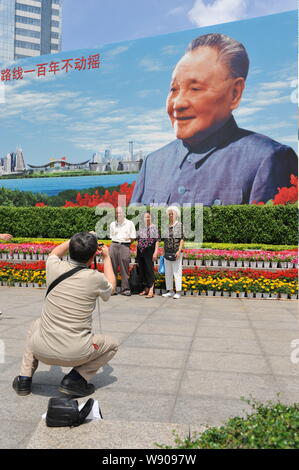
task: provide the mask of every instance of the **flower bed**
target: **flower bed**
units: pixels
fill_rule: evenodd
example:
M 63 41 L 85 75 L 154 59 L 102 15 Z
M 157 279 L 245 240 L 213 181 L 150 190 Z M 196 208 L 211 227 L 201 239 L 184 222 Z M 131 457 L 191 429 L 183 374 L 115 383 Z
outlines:
M 297 298 L 298 285 L 297 270 L 295 269 L 274 272 L 270 272 L 259 270 L 245 270 L 247 269 L 232 271 L 228 270 L 222 271 L 213 271 L 205 269 L 199 269 L 195 267 L 194 269 L 187 269 L 183 270 L 182 288 L 185 294 L 200 295 L 218 295 L 236 297 L 252 297 L 291 298 Z M 45 262 L 22 263 L 16 264 L 2 261 L 0 264 L 0 281 L 2 286 L 19 286 L 40 287 L 44 286 L 46 281 Z M 155 287 L 156 291 L 163 291 L 165 288 L 165 277 L 156 272 L 156 278 Z M 99 262 L 98 267 L 99 271 L 103 271 L 103 264 Z

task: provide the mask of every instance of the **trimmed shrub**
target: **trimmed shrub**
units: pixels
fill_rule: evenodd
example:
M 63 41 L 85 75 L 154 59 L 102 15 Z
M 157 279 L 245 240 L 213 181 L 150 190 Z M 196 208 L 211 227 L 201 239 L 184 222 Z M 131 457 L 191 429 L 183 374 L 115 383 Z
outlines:
M 273 206 L 266 206 L 244 205 L 242 206 L 217 206 L 209 208 L 205 207 L 203 211 L 203 242 L 242 243 L 253 243 L 296 245 L 298 225 L 297 205 Z M 17 237 L 69 238 L 72 234 L 85 230 L 94 230 L 97 222 L 100 218 L 95 212 L 95 208 L 81 207 L 64 208 L 60 207 L 8 207 L 0 206 L 1 233 L 11 233 Z M 194 211 L 192 215 L 194 225 Z
M 270 402 L 263 404 L 255 401 L 245 400 L 253 407 L 253 413 L 249 414 L 245 417 L 234 417 L 230 419 L 221 427 L 210 427 L 201 434 L 195 433 L 184 438 L 181 438 L 176 435 L 176 449 L 299 449 L 299 402 L 292 405 L 286 405 L 279 402 L 275 403 Z M 172 447 L 157 445 L 163 448 L 170 448 Z

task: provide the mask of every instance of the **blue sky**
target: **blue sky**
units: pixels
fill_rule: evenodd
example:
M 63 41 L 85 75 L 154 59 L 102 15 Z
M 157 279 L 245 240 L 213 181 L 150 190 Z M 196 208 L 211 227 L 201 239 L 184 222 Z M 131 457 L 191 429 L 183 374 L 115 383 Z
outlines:
M 297 9 L 297 0 L 108 0 L 63 0 L 63 41 L 62 45 L 64 50 L 89 47 L 93 48 L 105 44 L 144 37 L 169 33 L 199 27 L 278 13 Z
M 38 164 L 48 162 L 50 158 L 67 156 L 70 161 L 81 161 L 91 157 L 95 151 L 102 153 L 109 147 L 114 155 L 127 156 L 129 140 L 134 140 L 134 150 L 146 153 L 155 150 L 175 138 L 165 108 L 165 101 L 173 68 L 191 40 L 198 35 L 210 32 L 219 32 L 230 35 L 243 43 L 247 49 L 251 64 L 246 90 L 240 107 L 235 113 L 238 124 L 242 127 L 263 133 L 296 149 L 297 115 L 296 104 L 290 100 L 296 91 L 297 57 L 297 14 L 293 12 L 274 15 L 214 26 L 198 28 L 175 33 L 112 44 L 93 49 L 68 52 L 43 57 L 43 61 L 80 57 L 101 52 L 102 66 L 96 70 L 61 72 L 56 77 L 34 78 L 30 73 L 21 81 L 15 81 L 6 86 L 5 103 L 1 104 L 0 125 L 2 130 L 0 149 L 1 156 L 15 149 L 17 145 L 23 149 L 26 163 Z M 40 63 L 40 58 L 19 61 L 24 68 Z

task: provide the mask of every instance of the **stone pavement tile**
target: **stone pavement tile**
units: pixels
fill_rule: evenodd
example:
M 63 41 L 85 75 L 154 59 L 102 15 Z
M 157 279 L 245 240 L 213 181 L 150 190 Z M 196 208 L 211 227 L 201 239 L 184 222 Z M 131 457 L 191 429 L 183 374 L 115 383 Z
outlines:
M 183 367 L 184 363 L 184 355 L 181 351 L 177 351 L 172 349 L 165 349 L 129 347 L 123 345 L 120 352 L 114 356 L 113 361 L 114 365 L 118 364 L 127 365 L 135 365 L 141 367 L 161 367 L 161 365 L 164 365 L 168 368 L 173 368 L 178 369 Z
M 246 312 L 241 310 L 231 311 L 218 311 L 208 310 L 204 308 L 200 313 L 200 319 L 204 320 L 205 319 L 212 319 L 220 321 L 239 320 L 248 320 L 248 316 Z
M 257 374 L 270 374 L 271 372 L 266 361 L 263 356 L 259 355 L 228 353 L 219 353 L 211 352 L 193 351 L 190 355 L 186 368 L 186 369 L 191 370 L 227 371 L 228 372 L 239 372 Z
M 11 357 L 19 358 L 20 362 L 21 360 L 25 343 L 25 334 L 24 337 L 17 340 L 16 339 L 4 338 L 2 340 L 4 345 L 4 349 L 5 355 L 7 355 Z
M 122 312 L 108 311 L 103 313 L 103 312 L 100 313 L 102 321 L 126 322 L 136 323 L 140 323 L 144 321 L 150 314 L 148 313 L 146 314 L 132 313 L 132 309 L 131 312 L 125 313 L 126 312 Z M 95 317 L 97 314 L 96 312 Z
M 187 436 L 189 432 L 200 432 L 202 428 L 189 426 L 185 424 L 142 422 L 118 422 L 101 420 L 90 422 L 74 428 L 48 428 L 43 420 L 41 420 L 37 429 L 27 446 L 28 449 L 106 449 L 110 450 L 115 449 L 158 449 L 157 444 L 167 445 L 172 447 L 176 447 L 175 440 L 174 431 L 183 436 Z M 99 456 L 99 465 L 104 463 Z
M 290 341 L 274 341 L 262 340 L 261 345 L 262 349 L 267 356 L 273 356 L 271 355 L 282 356 L 287 356 L 289 359 L 293 349 L 291 345 Z
M 254 398 L 262 400 L 275 399 L 277 393 L 282 391 L 283 387 L 279 387 L 271 375 L 259 375 L 216 371 L 218 372 L 187 370 L 184 375 L 180 391 L 180 396 L 186 396 L 188 395 L 200 398 L 201 395 L 219 399 L 223 398 L 232 399 L 240 399 L 241 397 L 250 398 L 250 394 Z
M 2 415 L 1 417 L 2 425 L 0 429 L 0 449 L 12 449 L 21 448 L 25 449 L 32 435 L 35 431 L 39 421 L 31 418 L 27 416 L 19 416 L 21 417 L 13 419 L 5 419 L 5 426 L 3 426 Z
M 4 361 L 4 362 L 0 364 L 0 380 L 3 381 L 5 380 L 10 381 L 19 373 L 21 363 L 20 358 L 12 356 L 6 355 L 5 354 Z
M 259 340 L 263 343 L 263 341 L 278 341 L 287 342 L 290 344 L 294 339 L 298 338 L 298 330 L 294 329 L 288 330 L 290 329 L 275 329 L 271 328 L 271 322 L 268 329 L 262 328 L 264 329 L 256 329 L 254 330 Z
M 29 325 L 36 320 L 36 318 L 31 316 L 29 316 L 22 314 L 4 314 L 6 315 L 1 315 L 0 320 L 0 326 L 14 328 L 12 327 L 24 325 L 25 328 L 28 328 L 25 325 Z
M 175 323 L 163 322 L 157 322 L 147 321 L 146 323 L 139 327 L 136 333 L 141 334 L 159 334 L 172 335 L 191 336 L 193 335 L 196 327 L 196 323 L 194 322 L 190 323 L 185 321 L 186 322 Z
M 228 328 L 226 327 L 222 327 L 220 322 L 218 327 L 212 327 L 202 326 L 200 322 L 194 335 L 201 337 L 205 337 L 210 338 L 208 337 L 221 338 L 237 338 L 241 340 L 255 340 L 256 338 L 254 331 L 250 328 L 238 328 L 232 327 Z
M 299 375 L 291 377 L 276 376 L 276 379 L 279 385 L 283 392 L 281 399 L 281 401 L 286 400 L 287 400 L 292 403 L 299 403 Z
M 252 340 L 241 339 L 237 337 L 222 337 L 216 338 L 208 337 L 196 337 L 192 344 L 192 349 L 195 351 L 227 352 L 236 353 L 241 353 L 256 354 L 258 355 L 263 354 L 259 344 L 256 340 L 252 339 Z
M 135 392 L 150 393 L 166 393 L 175 394 L 177 390 L 180 373 L 180 369 L 173 369 L 165 367 L 141 367 L 113 364 L 113 375 L 116 379 L 115 382 L 107 386 L 107 388 L 112 388 L 121 391 L 134 390 Z M 99 373 L 95 378 L 92 379 L 92 383 L 98 388 L 102 387 L 107 382 L 107 378 Z
M 17 326 L 12 326 L 2 331 L 0 329 L 0 338 L 3 339 L 9 339 L 22 340 L 26 338 L 27 332 L 32 322 L 32 319 L 26 323 L 20 324 Z
M 218 327 L 225 328 L 241 328 L 243 329 L 250 328 L 250 322 L 246 319 L 224 319 L 206 318 L 204 319 L 200 319 L 199 328 L 201 327 L 220 328 Z
M 142 421 L 165 422 L 169 421 L 175 402 L 175 395 L 155 393 L 145 393 L 137 392 L 133 389 L 125 391 L 120 391 L 116 389 L 112 390 L 107 388 L 99 389 L 92 396 L 93 399 L 98 400 L 102 413 L 104 419 L 111 421 Z
M 264 329 L 268 330 L 270 325 L 272 331 L 273 330 L 280 330 L 278 331 L 285 330 L 296 331 L 296 327 L 298 332 L 298 337 L 299 335 L 299 323 L 295 319 L 289 318 L 288 321 L 284 321 L 264 320 L 253 320 L 251 323 L 253 328 L 261 330 Z
M 188 350 L 190 347 L 192 338 L 189 336 L 175 336 L 169 335 L 147 334 L 140 334 L 136 333 L 129 336 L 123 341 L 123 346 L 135 347 L 146 348 L 169 349 L 173 349 L 177 351 L 181 351 Z
M 272 355 L 268 357 L 269 361 L 274 374 L 277 375 L 292 376 L 299 377 L 299 364 L 293 364 L 291 361 L 291 357 L 285 356 L 278 356 Z
M 128 333 L 135 330 L 140 326 L 140 322 L 124 321 L 116 321 L 112 320 L 102 319 L 101 323 L 103 331 L 105 331 L 105 334 L 113 333 L 115 332 Z
M 251 412 L 251 407 L 243 401 L 234 399 L 216 398 L 204 396 L 191 397 L 193 396 L 180 395 L 177 399 L 176 405 L 172 417 L 172 421 L 178 423 L 188 423 L 193 425 L 197 425 L 220 426 L 231 417 L 238 416 L 242 417 L 246 415 L 246 412 Z

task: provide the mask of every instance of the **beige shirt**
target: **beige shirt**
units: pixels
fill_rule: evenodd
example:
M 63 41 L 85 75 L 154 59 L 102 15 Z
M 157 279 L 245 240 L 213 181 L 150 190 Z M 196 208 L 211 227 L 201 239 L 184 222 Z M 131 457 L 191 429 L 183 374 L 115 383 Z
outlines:
M 112 286 L 103 274 L 91 269 L 83 269 L 58 284 L 48 295 L 45 299 L 38 328 L 32 336 L 32 347 L 33 353 L 42 357 L 64 360 L 79 360 L 90 355 L 92 351 L 92 313 L 95 307 L 97 296 L 106 302 L 112 293 Z M 46 281 L 48 286 L 62 274 L 79 265 L 85 265 L 74 261 L 62 261 L 57 255 L 50 255 L 46 264 Z
M 110 237 L 112 241 L 124 243 L 131 243 L 131 239 L 135 239 L 136 237 L 136 231 L 133 222 L 125 218 L 123 222 L 124 223 L 119 224 L 116 220 L 110 224 Z

